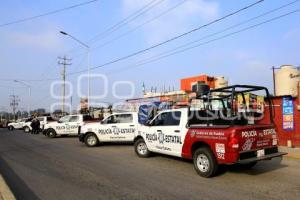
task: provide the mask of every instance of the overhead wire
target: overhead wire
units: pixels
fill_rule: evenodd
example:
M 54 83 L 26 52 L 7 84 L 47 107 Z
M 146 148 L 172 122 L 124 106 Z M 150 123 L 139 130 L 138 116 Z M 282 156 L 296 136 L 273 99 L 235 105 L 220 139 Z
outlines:
M 132 65 L 130 65 L 126 68 L 124 68 L 113 73 L 118 73 L 123 71 L 134 67 L 138 67 L 144 65 L 160 60 L 164 58 L 179 54 L 198 47 L 229 37 L 237 34 L 257 27 L 263 25 L 290 15 L 295 13 L 300 12 L 300 8 L 298 9 L 284 14 L 267 20 L 260 23 L 255 24 L 239 30 L 210 40 L 191 46 L 178 50 L 175 49 L 171 51 L 169 51 L 169 53 L 166 52 L 138 62 Z
M 110 36 L 110 34 L 111 34 L 117 30 L 118 30 L 136 19 L 142 15 L 146 13 L 166 0 L 162 0 L 156 1 L 158 0 L 152 0 L 152 1 L 141 8 L 132 14 L 122 20 L 104 31 L 98 34 L 91 39 L 90 39 L 89 43 L 91 43 L 97 41 L 101 36 L 101 40 L 106 37 Z
M 184 33 L 178 35 L 169 39 L 159 43 L 146 48 L 127 55 L 116 59 L 112 60 L 100 65 L 91 68 L 90 70 L 94 70 L 98 68 L 102 68 L 102 67 L 110 65 L 127 59 L 146 52 L 153 49 L 173 41 L 183 37 L 199 30 L 209 26 L 223 20 L 241 12 L 250 8 L 263 2 L 264 2 L 264 0 L 260 0 L 253 3 L 235 11 L 226 15 L 222 17 L 212 21 L 208 23 L 195 28 Z M 83 70 L 75 72 L 68 74 L 71 75 L 85 72 L 88 70 Z
M 108 41 L 101 44 L 97 46 L 92 48 L 92 49 L 96 49 L 101 48 L 110 44 L 120 39 L 137 30 L 145 25 L 150 23 L 159 18 L 165 15 L 182 5 L 188 1 L 189 0 L 182 0 L 173 6 L 164 11 L 158 15 L 152 18 L 137 26 L 124 33 L 117 36 Z
M 14 21 L 7 22 L 2 24 L 0 24 L 0 27 L 4 27 L 7 26 L 24 22 L 29 21 L 46 16 L 55 14 L 61 12 L 76 8 L 82 6 L 93 3 L 98 1 L 100 0 L 89 0 L 91 1 L 87 1 L 73 5 L 66 7 L 51 11 L 37 15 L 30 17 L 25 18 L 16 20 Z

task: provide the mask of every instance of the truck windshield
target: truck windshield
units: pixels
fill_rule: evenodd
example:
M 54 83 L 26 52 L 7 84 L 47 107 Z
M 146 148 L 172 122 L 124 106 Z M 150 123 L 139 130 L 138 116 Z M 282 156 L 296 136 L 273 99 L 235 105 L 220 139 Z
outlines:
M 60 117 L 59 122 L 62 123 L 69 122 L 71 116 L 65 116 L 61 118 Z
M 189 121 L 189 125 L 213 126 L 220 125 L 245 125 L 264 124 L 268 124 L 272 123 L 272 113 L 271 106 L 267 106 L 271 104 L 268 91 L 266 88 L 262 87 L 252 86 L 238 85 L 229 87 L 212 90 L 207 94 L 199 96 L 191 101 Z

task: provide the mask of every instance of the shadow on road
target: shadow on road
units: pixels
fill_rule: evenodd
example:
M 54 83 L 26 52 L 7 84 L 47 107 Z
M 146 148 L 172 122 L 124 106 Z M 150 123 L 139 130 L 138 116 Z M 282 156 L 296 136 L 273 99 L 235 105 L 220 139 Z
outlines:
M 1 173 L 9 187 L 15 195 L 16 199 L 27 200 L 37 200 L 39 199 L 36 195 L 25 183 L 10 167 L 7 162 L 0 157 L 0 169 Z
M 253 168 L 249 169 L 245 168 L 242 166 L 237 164 L 233 165 L 229 165 L 221 166 L 220 168 L 219 175 L 226 174 L 224 173 L 229 172 L 237 174 L 259 175 L 262 174 L 267 173 L 284 168 L 289 166 L 281 163 L 282 159 L 283 158 L 275 158 L 271 160 L 262 161 L 257 163 Z
M 250 169 L 245 168 L 242 166 L 237 164 L 229 165 L 220 165 L 219 168 L 218 172 L 216 176 L 221 176 L 229 172 L 231 173 L 242 174 L 254 175 L 258 175 L 271 172 L 277 170 L 287 167 L 289 166 L 281 163 L 282 159 L 283 158 L 273 158 L 275 159 L 262 161 L 257 163 L 257 165 Z M 156 156 L 162 157 L 180 162 L 183 162 L 193 164 L 192 160 L 185 159 L 177 157 L 169 156 L 170 155 L 153 154 L 154 158 Z

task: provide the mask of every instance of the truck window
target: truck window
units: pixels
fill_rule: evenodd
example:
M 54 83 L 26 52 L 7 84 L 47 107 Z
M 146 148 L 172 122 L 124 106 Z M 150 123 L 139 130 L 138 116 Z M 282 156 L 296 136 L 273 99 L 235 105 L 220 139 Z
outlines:
M 69 120 L 69 122 L 78 122 L 79 120 L 79 116 L 71 116 Z
M 107 118 L 103 121 L 102 120 L 102 124 L 112 124 L 116 123 L 115 116 L 116 115 L 111 115 L 111 116 Z
M 69 122 L 70 118 L 70 116 L 65 116 L 59 119 L 60 124 L 61 123 Z
M 116 124 L 117 123 L 131 123 L 133 122 L 133 118 L 132 114 L 118 114 L 120 115 L 115 115 Z
M 181 112 L 179 111 L 174 111 L 170 112 L 166 112 L 162 113 L 156 117 L 152 124 L 152 126 L 178 126 L 180 123 Z

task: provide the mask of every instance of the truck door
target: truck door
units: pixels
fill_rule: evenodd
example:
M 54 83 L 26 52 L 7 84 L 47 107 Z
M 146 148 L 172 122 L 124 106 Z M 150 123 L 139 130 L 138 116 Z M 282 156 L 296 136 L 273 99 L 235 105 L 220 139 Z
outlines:
M 155 147 L 155 151 L 170 155 L 177 156 L 181 156 L 183 142 L 184 140 L 181 135 L 181 126 L 180 122 L 181 116 L 181 111 L 175 111 L 169 111 L 160 113 L 152 122 L 150 130 L 151 129 L 156 133 L 157 137 L 157 141 Z
M 125 114 L 116 114 L 112 115 L 103 121 L 101 126 L 99 130 L 98 129 L 99 139 L 102 141 L 133 141 L 134 137 L 135 130 L 135 126 L 133 122 L 133 118 L 132 114 L 127 114 L 123 113 Z
M 129 113 L 125 114 L 125 113 L 123 114 L 116 114 L 115 116 L 116 122 L 113 126 L 112 124 L 113 132 L 113 136 L 111 136 L 111 139 L 114 141 L 133 141 L 134 139 L 135 130 L 136 128 L 133 119 L 133 115 Z
M 19 120 L 15 123 L 14 127 L 15 129 L 19 129 L 23 127 L 24 122 L 20 120 Z
M 77 135 L 78 133 L 78 128 L 80 125 L 80 117 L 78 116 L 70 116 L 69 121 L 65 123 L 66 128 L 65 130 L 65 134 L 72 135 Z

